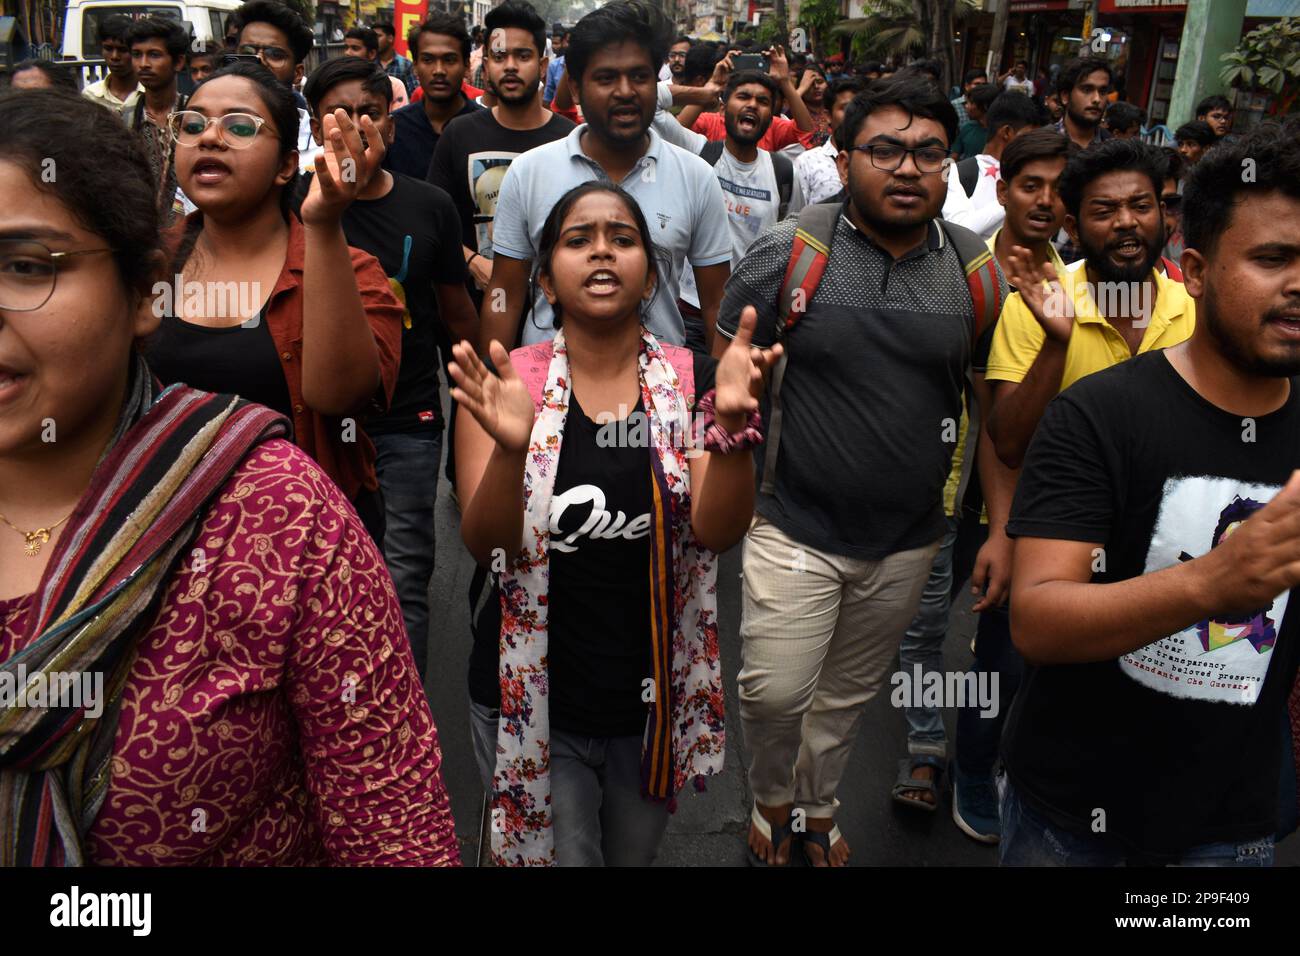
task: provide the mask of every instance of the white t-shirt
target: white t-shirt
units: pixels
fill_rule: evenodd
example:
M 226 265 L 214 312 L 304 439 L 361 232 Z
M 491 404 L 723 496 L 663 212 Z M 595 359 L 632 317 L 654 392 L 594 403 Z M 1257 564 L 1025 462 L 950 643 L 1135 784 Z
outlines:
M 664 141 L 652 126 L 648 150 L 619 185 L 636 199 L 647 221 L 655 243 L 661 286 L 648 310 L 647 325 L 656 338 L 671 344 L 685 344 L 685 329 L 676 301 L 686 258 L 700 268 L 731 261 L 731 237 L 725 219 L 717 213 L 723 204 L 722 191 L 712 169 L 698 156 Z M 581 149 L 581 138 L 587 127 L 583 123 L 565 138 L 531 149 L 515 158 L 502 181 L 494 221 L 493 240 L 494 254 L 522 260 L 535 260 L 545 220 L 562 196 L 578 184 L 605 178 L 604 171 Z M 543 295 L 538 295 L 532 316 L 526 315 L 522 339 L 526 345 L 548 340 L 554 337 L 552 309 Z
M 1004 81 L 1004 90 L 1023 92 L 1027 95 L 1032 96 L 1034 92 L 1034 85 L 1033 80 L 1026 76 L 1024 80 L 1017 80 L 1013 75 L 1009 75 Z
M 828 201 L 842 190 L 836 158 L 838 152 L 832 138 L 820 146 L 802 153 L 794 162 L 794 181 L 789 211 L 792 216 L 800 211 L 804 206 Z
M 973 194 L 968 197 L 961 185 L 956 163 L 950 164 L 946 197 L 941 214 L 943 219 L 963 226 L 976 232 L 985 240 L 989 239 L 1005 220 L 1005 208 L 998 202 L 996 186 L 999 177 L 1000 165 L 999 161 L 986 154 L 978 154 L 975 158 L 979 166 L 979 173 Z

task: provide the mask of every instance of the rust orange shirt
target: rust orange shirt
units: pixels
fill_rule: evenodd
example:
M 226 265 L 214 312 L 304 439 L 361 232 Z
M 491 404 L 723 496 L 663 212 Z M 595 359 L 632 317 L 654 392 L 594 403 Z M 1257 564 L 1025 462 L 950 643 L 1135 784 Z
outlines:
M 353 416 L 325 416 L 308 407 L 302 396 L 303 310 L 303 269 L 305 253 L 305 230 L 300 220 L 291 214 L 285 263 L 265 306 L 265 318 L 285 376 L 291 403 L 295 443 L 315 460 L 352 501 L 362 489 L 375 490 L 378 486 L 374 467 L 375 449 L 361 427 L 365 416 L 381 414 L 389 407 L 397 379 L 401 346 L 401 321 L 404 310 L 392 291 L 387 277 L 376 258 L 360 249 L 350 248 L 352 263 L 365 313 L 379 351 L 382 384 L 368 403 L 356 409 Z M 169 233 L 169 248 L 176 249 L 184 235 L 185 224 L 180 224 Z M 345 428 L 346 417 L 356 418 L 354 427 Z M 196 212 L 186 220 L 186 225 L 202 215 Z

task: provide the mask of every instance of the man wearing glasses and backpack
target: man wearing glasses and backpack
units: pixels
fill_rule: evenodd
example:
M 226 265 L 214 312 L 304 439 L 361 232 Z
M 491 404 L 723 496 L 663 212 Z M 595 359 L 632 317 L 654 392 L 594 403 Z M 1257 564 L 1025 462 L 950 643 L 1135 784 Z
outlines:
M 309 168 L 320 149 L 314 145 L 306 101 L 295 87 L 304 75 L 306 59 L 314 43 L 314 35 L 310 26 L 291 8 L 274 0 L 250 0 L 235 12 L 233 20 L 239 31 L 234 53 L 243 56 L 256 56 L 278 80 L 292 91 L 299 110 L 300 121 L 297 145 L 301 168 Z
M 946 527 L 942 495 L 962 415 L 964 381 L 983 366 L 977 357 L 1006 294 L 1005 281 L 987 246 L 968 230 L 936 221 L 946 193 L 944 173 L 958 120 L 949 100 L 926 80 L 904 77 L 874 84 L 850 103 L 844 115 L 838 161 L 847 175 L 848 203 L 820 203 L 777 225 L 756 241 L 726 286 L 714 354 L 736 333 L 743 308 L 753 305 L 759 313 L 753 344 L 764 348 L 783 340 L 787 357 L 774 369 L 763 406 L 768 443 L 755 456 L 761 485 L 745 546 L 740 707 L 752 758 L 748 779 L 756 799 L 749 838 L 751 863 L 784 866 L 795 833 L 812 865 L 846 865 L 849 846 L 834 824 L 838 786 L 864 706 L 878 692 L 913 615 Z M 981 375 L 975 375 L 970 429 L 977 435 L 984 395 Z

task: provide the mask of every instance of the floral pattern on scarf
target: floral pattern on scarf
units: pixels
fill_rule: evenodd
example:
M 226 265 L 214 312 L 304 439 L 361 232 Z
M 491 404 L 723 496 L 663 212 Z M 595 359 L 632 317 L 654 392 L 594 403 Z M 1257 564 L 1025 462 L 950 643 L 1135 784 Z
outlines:
M 547 668 L 550 507 L 570 396 L 568 352 L 561 329 L 551 345 L 548 368 L 527 455 L 524 484 L 525 521 L 521 548 L 500 576 L 502 619 L 500 639 L 500 713 L 494 781 L 492 849 L 498 865 L 553 865 L 555 861 L 549 773 L 549 688 Z M 725 742 L 716 606 L 716 555 L 696 542 L 690 524 L 690 482 L 687 448 L 674 446 L 672 435 L 689 435 L 690 405 L 669 360 L 654 337 L 643 327 L 639 361 L 643 405 L 649 417 L 653 466 L 668 492 L 669 529 L 668 556 L 672 571 L 670 692 L 669 703 L 673 794 L 690 779 L 720 772 Z M 545 346 L 518 350 L 511 357 L 517 366 L 546 359 Z

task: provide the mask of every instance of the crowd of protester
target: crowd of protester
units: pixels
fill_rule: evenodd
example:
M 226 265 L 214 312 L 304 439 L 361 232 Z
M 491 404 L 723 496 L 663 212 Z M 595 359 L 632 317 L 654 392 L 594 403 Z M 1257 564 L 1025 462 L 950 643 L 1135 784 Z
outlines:
M 474 757 L 490 806 L 492 856 L 499 865 L 650 865 L 681 790 L 722 770 L 727 728 L 719 629 L 740 628 L 739 707 L 753 806 L 745 842 L 753 866 L 844 866 L 851 853 L 835 819 L 865 707 L 899 673 L 925 685 L 993 688 L 991 701 L 908 695 L 906 747 L 890 794 L 907 812 L 934 813 L 950 787 L 953 823 L 1009 865 L 1265 865 L 1296 824 L 1300 638 L 1300 362 L 1300 122 L 1234 131 L 1231 103 L 1210 96 L 1164 148 L 1146 143 L 1142 111 L 1115 98 L 1111 63 L 1084 56 L 1034 78 L 1023 60 L 998 77 L 973 69 L 944 91 L 937 60 L 888 65 L 678 36 L 653 4 L 613 0 L 570 26 L 548 25 L 526 0 L 505 0 L 472 33 L 461 18 L 436 12 L 410 30 L 404 57 L 391 22 L 348 29 L 343 52 L 308 71 L 313 30 L 277 0 L 249 0 L 232 15 L 222 49 L 197 49 L 175 20 L 106 18 L 99 32 L 106 74 L 83 90 L 59 65 L 30 60 L 10 71 L 0 113 L 0 678 L 102 674 L 103 703 L 0 700 L 0 864 L 456 864 L 460 861 L 426 684 L 434 560 L 474 559 L 468 694 Z M 951 612 L 967 589 L 978 619 L 968 674 L 943 672 Z M 718 556 L 743 541 L 740 621 L 718 620 Z M 434 539 L 440 485 L 460 512 L 460 542 Z

